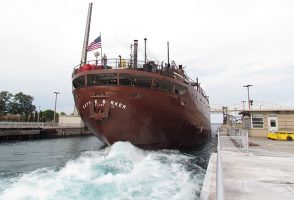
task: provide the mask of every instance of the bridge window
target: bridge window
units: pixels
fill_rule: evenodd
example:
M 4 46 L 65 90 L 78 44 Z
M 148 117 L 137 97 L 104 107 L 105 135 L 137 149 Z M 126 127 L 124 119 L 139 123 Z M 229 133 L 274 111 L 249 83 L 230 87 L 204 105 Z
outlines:
M 252 128 L 263 128 L 263 123 L 264 125 L 263 120 L 263 115 L 261 114 L 252 114 Z
M 142 87 L 151 88 L 152 79 L 147 77 L 141 76 L 134 76 L 133 79 L 133 85 L 136 86 Z
M 187 92 L 187 87 L 177 84 L 175 84 L 175 89 L 174 93 L 180 95 L 181 95 Z
M 132 76 L 128 74 L 119 74 L 119 84 L 122 85 L 126 85 L 131 86 L 132 84 Z
M 85 86 L 85 76 L 79 76 L 81 77 L 77 77 L 77 78 L 73 80 L 73 84 L 74 88 L 83 87 Z
M 88 74 L 87 77 L 87 84 L 88 86 L 101 85 L 117 85 L 117 75 L 115 74 Z
M 96 83 L 96 75 L 94 74 L 88 74 L 87 77 L 87 85 L 89 86 L 97 84 Z
M 148 77 L 135 75 L 125 74 L 120 74 L 119 77 L 119 81 L 120 85 L 125 85 L 134 86 L 150 88 L 151 86 L 152 79 Z
M 152 88 L 168 92 L 172 93 L 173 91 L 173 86 L 169 81 L 161 80 L 154 79 Z

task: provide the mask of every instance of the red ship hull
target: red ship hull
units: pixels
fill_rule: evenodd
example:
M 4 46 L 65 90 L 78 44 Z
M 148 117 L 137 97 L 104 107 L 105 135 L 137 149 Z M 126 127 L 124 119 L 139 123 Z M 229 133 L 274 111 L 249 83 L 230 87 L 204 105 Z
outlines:
M 120 85 L 118 80 L 118 85 L 109 85 L 87 86 L 86 82 L 84 87 L 78 87 L 73 90 L 73 94 L 75 99 L 75 103 L 81 117 L 88 128 L 102 141 L 106 144 L 110 145 L 118 141 L 128 141 L 137 146 L 143 148 L 187 148 L 204 143 L 210 135 L 210 131 L 209 106 L 208 101 L 201 90 L 190 85 L 186 85 L 179 81 L 168 77 L 164 77 L 160 75 L 142 71 L 138 71 L 127 69 L 110 69 L 108 70 L 96 70 L 81 72 L 75 75 L 73 79 L 83 76 L 87 77 L 89 74 L 120 73 L 126 73 L 136 75 L 143 75 L 155 79 L 163 79 L 175 84 L 183 85 L 187 88 L 186 92 L 180 95 L 173 92 L 162 91 L 151 88 L 145 88 L 141 87 Z

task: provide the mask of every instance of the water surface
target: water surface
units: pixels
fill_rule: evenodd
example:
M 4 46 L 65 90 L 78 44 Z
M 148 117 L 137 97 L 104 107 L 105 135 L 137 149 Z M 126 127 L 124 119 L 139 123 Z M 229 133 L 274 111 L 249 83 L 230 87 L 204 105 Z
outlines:
M 209 141 L 205 144 L 194 149 L 182 151 L 172 150 L 148 151 L 140 149 L 127 142 L 118 142 L 110 147 L 102 148 L 102 143 L 95 137 L 78 137 L 74 138 L 51 139 L 4 143 L 0 143 L 0 199 L 23 199 L 27 200 L 44 199 L 48 200 L 61 199 L 115 199 L 119 200 L 124 199 L 170 199 L 189 200 L 198 199 L 204 177 L 207 164 L 211 152 L 215 147 L 214 141 Z

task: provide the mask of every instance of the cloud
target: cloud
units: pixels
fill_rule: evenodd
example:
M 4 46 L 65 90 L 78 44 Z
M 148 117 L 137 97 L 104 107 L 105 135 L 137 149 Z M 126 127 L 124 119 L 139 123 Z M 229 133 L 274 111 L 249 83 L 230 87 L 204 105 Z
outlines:
M 239 1 L 231 0 L 217 1 L 211 0 L 207 1 L 189 0 L 167 2 L 154 0 L 146 1 L 136 1 L 132 0 L 120 1 L 108 0 L 110 1 L 94 1 L 90 41 L 102 33 L 103 52 L 107 53 L 108 57 L 118 57 L 119 54 L 128 59 L 130 52 L 130 46 L 135 38 L 139 40 L 139 59 L 143 60 L 143 39 L 147 37 L 148 58 L 160 61 L 167 60 L 166 42 L 170 41 L 170 51 L 171 59 L 175 60 L 177 64 L 183 64 L 190 77 L 195 80 L 198 76 L 212 103 L 217 104 L 229 105 L 246 99 L 247 95 L 246 90 L 242 85 L 250 83 L 254 85 L 251 89 L 253 100 L 266 100 L 294 107 L 293 81 L 294 23 L 294 4 L 291 0 L 271 1 L 266 0 L 254 1 Z M 6 90 L 14 92 L 22 91 L 35 97 L 35 103 L 43 108 L 54 108 L 54 91 L 60 91 L 58 106 L 58 110 L 68 113 L 73 112 L 73 99 L 71 93 L 71 74 L 73 67 L 80 61 L 86 19 L 88 2 L 77 0 L 59 0 L 4 1 L 0 3 L 0 17 L 1 23 L 0 42 L 0 53 L 1 57 L 0 68 L 0 90 Z M 94 59 L 93 53 L 89 53 L 89 59 Z

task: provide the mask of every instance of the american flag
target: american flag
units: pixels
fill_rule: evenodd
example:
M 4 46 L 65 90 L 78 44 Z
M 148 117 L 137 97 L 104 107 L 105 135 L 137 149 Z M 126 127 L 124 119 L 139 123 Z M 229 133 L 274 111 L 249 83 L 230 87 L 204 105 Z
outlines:
M 91 51 L 96 49 L 101 48 L 101 36 L 100 36 L 94 40 L 87 48 L 87 51 Z

